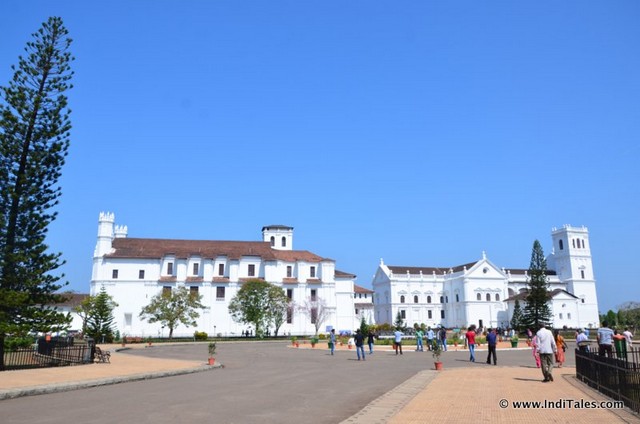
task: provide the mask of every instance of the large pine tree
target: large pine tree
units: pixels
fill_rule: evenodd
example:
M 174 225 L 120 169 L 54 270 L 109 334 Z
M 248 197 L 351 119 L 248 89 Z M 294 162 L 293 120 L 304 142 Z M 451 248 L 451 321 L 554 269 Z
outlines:
M 27 43 L 24 57 L 20 56 L 12 79 L 6 87 L 0 87 L 0 370 L 4 369 L 3 357 L 5 337 L 9 334 L 23 334 L 29 331 L 56 331 L 68 324 L 67 317 L 49 306 L 62 299 L 54 293 L 63 286 L 57 282 L 63 277 L 54 274 L 63 263 L 59 253 L 50 253 L 45 240 L 48 226 L 57 216 L 53 210 L 61 193 L 58 183 L 69 145 L 70 115 L 65 92 L 71 88 L 70 81 L 73 74 L 69 65 L 73 59 L 69 51 L 71 41 L 61 19 L 53 16 L 33 35 L 33 40 Z
M 552 316 L 549 304 L 550 299 L 546 260 L 544 256 L 543 250 L 538 240 L 535 240 L 533 245 L 530 266 L 528 272 L 529 277 L 528 288 L 528 293 L 524 310 L 523 325 L 535 332 L 541 324 L 548 326 L 550 325 Z

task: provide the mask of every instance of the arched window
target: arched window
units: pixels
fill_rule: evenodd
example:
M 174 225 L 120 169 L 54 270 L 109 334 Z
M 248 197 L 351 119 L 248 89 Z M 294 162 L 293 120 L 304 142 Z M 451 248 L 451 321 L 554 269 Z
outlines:
M 414 297 L 414 303 L 420 303 L 418 301 L 418 297 L 416 294 Z
M 459 302 L 459 294 L 456 294 L 456 302 Z
M 477 293 L 477 300 L 480 301 L 481 299 L 481 294 L 479 293 Z
M 500 295 L 498 294 L 495 295 L 495 300 L 498 301 L 500 301 Z
M 284 235 L 281 240 L 281 245 L 282 247 L 286 247 L 286 238 Z
M 440 303 L 444 303 L 444 297 L 442 296 L 440 296 Z
M 431 296 L 427 296 L 427 303 L 431 303 Z
M 448 303 L 448 296 L 445 296 L 445 303 Z
M 563 240 L 559 240 L 559 250 L 563 250 Z
M 405 296 L 403 295 L 401 295 L 400 299 L 400 303 L 405 303 Z
M 488 292 L 486 295 L 486 301 L 490 301 L 490 295 Z
M 276 246 L 275 245 L 275 237 L 273 236 L 271 236 L 270 241 L 272 247 Z

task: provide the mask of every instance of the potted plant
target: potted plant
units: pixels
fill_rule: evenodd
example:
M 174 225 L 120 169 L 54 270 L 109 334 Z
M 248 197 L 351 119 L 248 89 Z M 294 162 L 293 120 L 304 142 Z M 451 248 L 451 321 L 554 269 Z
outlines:
M 292 336 L 290 339 L 293 346 L 297 347 L 298 345 L 297 337 L 296 336 Z
M 433 346 L 432 350 L 432 354 L 435 362 L 435 369 L 439 371 L 442 370 L 443 366 L 442 362 L 440 361 L 440 357 L 443 351 L 442 346 L 440 343 L 435 343 Z
M 310 341 L 312 348 L 315 348 L 315 346 L 318 342 L 319 341 L 318 337 L 315 336 L 311 338 Z
M 517 335 L 515 335 L 510 339 L 511 343 L 511 347 L 513 348 L 517 348 L 518 346 L 519 339 Z
M 209 365 L 213 365 L 215 364 L 215 360 L 214 356 L 216 351 L 216 342 L 210 342 L 208 345 L 208 351 L 209 355 L 208 362 Z

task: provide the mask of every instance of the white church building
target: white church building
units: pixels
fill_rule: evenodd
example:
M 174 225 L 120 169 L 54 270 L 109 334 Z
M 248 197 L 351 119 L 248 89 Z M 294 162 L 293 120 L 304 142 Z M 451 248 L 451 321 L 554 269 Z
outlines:
M 262 241 L 226 241 L 129 238 L 127 226 L 115 225 L 114 213 L 100 213 L 97 242 L 94 253 L 90 295 L 97 295 L 103 287 L 119 306 L 114 310 L 115 327 L 121 334 L 144 337 L 168 336 L 168 332 L 158 324 L 150 324 L 138 318 L 142 308 L 149 303 L 152 297 L 163 291 L 183 287 L 202 296 L 202 302 L 207 308 L 201 311 L 196 327 L 181 326 L 174 330 L 174 337 L 192 336 L 196 330 L 213 335 L 240 335 L 247 330 L 256 331 L 245 324 L 234 322 L 228 311 L 228 305 L 244 282 L 251 279 L 260 279 L 281 287 L 294 305 L 302 305 L 309 300 L 323 301 L 328 311 L 328 318 L 321 324 L 320 333 L 334 327 L 338 331 L 352 331 L 360 325 L 360 314 L 356 315 L 355 296 L 355 275 L 336 270 L 335 261 L 304 250 L 293 250 L 293 227 L 278 225 L 262 227 Z M 278 334 L 310 335 L 316 332 L 311 316 L 300 308 L 292 307 Z
M 519 299 L 521 307 L 525 306 L 524 300 L 529 277 L 527 269 L 506 269 L 491 262 L 483 251 L 481 260 L 451 267 L 424 267 L 387 265 L 381 260 L 373 280 L 375 319 L 377 323 L 395 323 L 398 312 L 407 326 L 424 323 L 429 326 L 442 325 L 449 328 L 465 328 L 473 324 L 479 327 L 509 327 L 515 301 Z M 553 227 L 551 235 L 553 246 L 552 252 L 547 258 L 548 277 L 551 298 L 550 302 L 554 328 L 595 328 L 599 326 L 596 287 L 587 228 L 566 225 L 559 229 Z

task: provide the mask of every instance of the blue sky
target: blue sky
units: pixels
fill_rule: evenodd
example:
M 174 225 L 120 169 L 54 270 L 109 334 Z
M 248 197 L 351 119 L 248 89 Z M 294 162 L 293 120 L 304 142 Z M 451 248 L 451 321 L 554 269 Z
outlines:
M 99 211 L 114 211 L 117 223 L 128 225 L 130 237 L 259 240 L 262 225 L 279 224 L 295 226 L 294 247 L 337 260 L 337 269 L 358 274 L 357 284 L 368 287 L 381 257 L 391 265 L 447 267 L 478 260 L 485 250 L 491 261 L 505 268 L 527 268 L 535 238 L 551 253 L 550 228 L 570 224 L 589 228 L 601 313 L 628 300 L 640 301 L 639 273 L 628 267 L 638 258 L 640 234 L 640 168 L 638 164 L 640 124 L 640 3 L 634 0 L 613 2 L 577 1 L 426 1 L 422 2 L 316 1 L 26 1 L 4 1 L 0 5 L 0 85 L 6 84 L 27 40 L 50 15 L 61 16 L 74 40 L 74 89 L 69 93 L 73 127 L 70 152 L 61 181 L 63 196 L 47 243 L 67 260 L 64 270 L 71 289 L 88 293 Z

